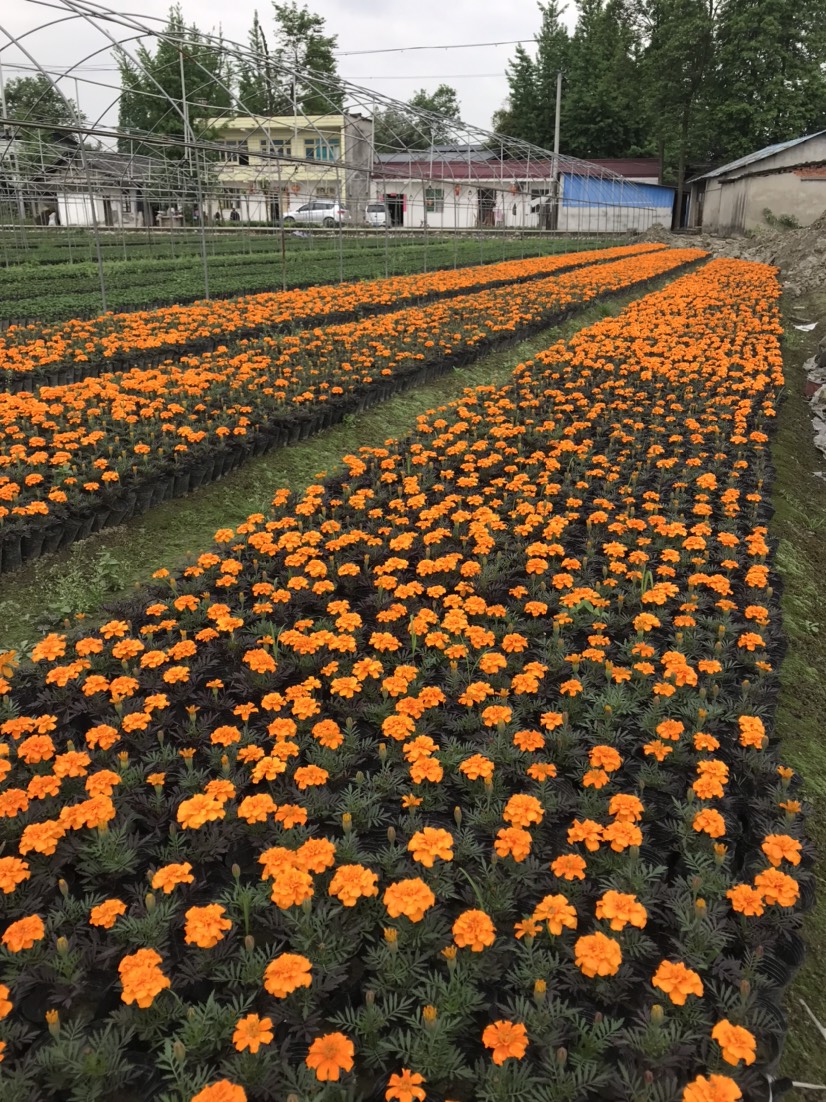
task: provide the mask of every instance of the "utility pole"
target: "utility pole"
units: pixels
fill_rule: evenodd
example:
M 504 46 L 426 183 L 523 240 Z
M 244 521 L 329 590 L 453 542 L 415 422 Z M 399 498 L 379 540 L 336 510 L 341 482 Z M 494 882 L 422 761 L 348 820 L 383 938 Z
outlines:
M 554 138 L 553 161 L 553 188 L 552 192 L 553 204 L 552 228 L 557 230 L 559 221 L 559 193 L 558 178 L 561 108 L 562 83 L 563 75 L 561 70 L 557 72 Z

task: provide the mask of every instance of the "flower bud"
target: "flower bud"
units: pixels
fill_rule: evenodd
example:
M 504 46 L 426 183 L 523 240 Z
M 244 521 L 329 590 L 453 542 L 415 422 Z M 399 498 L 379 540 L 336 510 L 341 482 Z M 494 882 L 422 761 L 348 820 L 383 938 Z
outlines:
M 56 1039 L 58 1038 L 60 1031 L 59 1010 L 53 1009 L 46 1012 L 45 1017 L 50 1034 Z
M 564 1066 L 567 1062 L 568 1055 L 567 1051 L 564 1047 L 560 1047 L 556 1053 L 556 1058 L 557 1062 L 560 1066 Z
M 145 902 L 146 910 L 149 912 L 153 911 L 156 905 L 156 899 L 155 895 L 151 891 L 145 895 Z
M 65 936 L 61 936 L 56 939 L 55 947 L 58 954 L 64 957 L 69 953 L 69 942 Z
M 395 843 L 397 834 L 395 829 L 392 825 L 387 828 L 387 838 L 389 843 Z
M 231 874 L 236 881 L 240 880 L 241 872 L 240 866 L 236 863 L 233 863 L 231 867 Z
M 461 807 L 457 805 L 454 808 L 453 814 L 454 820 L 457 826 L 461 826 L 462 820 L 463 815 Z
M 695 899 L 695 915 L 699 918 L 705 918 L 707 914 L 707 905 L 705 899 L 701 898 Z
M 185 1062 L 187 1049 L 181 1040 L 176 1040 L 173 1044 L 172 1049 L 173 1055 L 176 1061 L 180 1063 Z
M 387 757 L 387 744 L 383 742 L 378 745 L 378 755 L 381 762 L 384 763 Z
M 718 865 L 722 865 L 726 855 L 728 848 L 725 844 L 715 843 L 713 847 L 715 858 L 715 863 Z
M 61 878 L 58 882 L 58 886 L 61 894 L 64 898 L 68 898 L 69 892 L 69 885 L 65 879 Z
M 252 951 L 255 947 L 255 939 L 253 935 L 247 934 L 244 939 L 244 946 L 247 951 Z
M 355 783 L 359 785 L 363 784 L 365 780 L 365 776 L 364 771 L 360 770 L 355 773 Z
M 375 991 L 369 988 L 364 994 L 364 1000 L 366 1005 L 371 1006 L 375 1003 Z
M 455 969 L 456 963 L 456 959 L 458 951 L 456 945 L 449 945 L 440 952 L 447 962 L 448 967 L 451 972 Z
M 422 1011 L 422 1016 L 425 1026 L 425 1028 L 431 1030 L 435 1028 L 438 1014 L 437 1008 L 431 1005 L 426 1005 Z
M 751 985 L 748 979 L 744 978 L 740 983 L 739 988 L 742 999 L 747 999 L 751 992 Z
M 348 812 L 342 813 L 342 827 L 345 834 L 349 834 L 352 829 L 352 814 Z
M 539 1006 L 544 1001 L 547 991 L 547 982 L 543 979 L 537 979 L 534 984 L 533 993 L 534 1000 Z
M 664 1022 L 664 1010 L 661 1004 L 653 1004 L 650 1010 L 650 1018 L 653 1025 L 659 1027 Z
M 384 928 L 384 938 L 390 949 L 394 953 L 398 951 L 398 931 L 394 928 Z

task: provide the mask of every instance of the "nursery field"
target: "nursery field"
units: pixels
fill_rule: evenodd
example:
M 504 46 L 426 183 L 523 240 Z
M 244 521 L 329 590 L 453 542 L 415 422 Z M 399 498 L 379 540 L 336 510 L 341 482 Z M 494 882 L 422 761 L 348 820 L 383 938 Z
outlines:
M 506 379 L 419 414 L 404 436 L 354 447 L 302 489 L 274 485 L 271 507 L 223 528 L 180 569 L 164 569 L 106 609 L 2 658 L 0 691 L 0 1097 L 8 1101 L 375 1102 L 763 1102 L 788 1030 L 782 1002 L 802 956 L 801 925 L 815 891 L 799 778 L 779 746 L 775 712 L 784 648 L 770 525 L 771 435 L 784 382 L 778 285 L 773 268 L 684 250 L 638 249 L 548 268 L 528 266 L 387 288 L 397 309 L 381 314 L 380 288 L 365 285 L 366 301 L 307 296 L 304 329 L 285 330 L 276 295 L 251 316 L 218 315 L 219 345 L 178 351 L 169 316 L 154 318 L 155 360 L 120 365 L 134 338 L 123 320 L 89 326 L 86 362 L 64 330 L 31 333 L 2 346 L 7 375 L 81 369 L 76 381 L 0 393 L 0 543 L 4 570 L 191 490 L 271 447 L 282 447 L 614 295 L 639 295 L 620 312 L 537 349 Z M 206 339 L 195 316 L 180 341 Z
M 614 243 L 605 237 L 577 240 L 503 237 L 453 238 L 437 235 L 426 241 L 375 234 L 347 235 L 340 243 L 335 233 L 317 231 L 285 235 L 283 258 L 281 237 L 277 230 L 252 234 L 208 229 L 204 261 L 199 234 L 193 230 L 156 232 L 147 240 L 141 235 L 101 234 L 101 256 L 109 311 L 141 310 L 169 303 L 181 303 L 204 298 L 204 262 L 207 266 L 210 296 L 217 298 L 267 290 L 284 279 L 287 287 L 303 287 L 329 280 L 333 272 L 339 280 L 367 279 L 568 251 L 603 247 Z M 86 231 L 29 230 L 23 243 L 18 235 L 0 232 L 0 324 L 26 324 L 32 319 L 46 321 L 95 316 L 101 311 L 101 286 L 93 235 Z

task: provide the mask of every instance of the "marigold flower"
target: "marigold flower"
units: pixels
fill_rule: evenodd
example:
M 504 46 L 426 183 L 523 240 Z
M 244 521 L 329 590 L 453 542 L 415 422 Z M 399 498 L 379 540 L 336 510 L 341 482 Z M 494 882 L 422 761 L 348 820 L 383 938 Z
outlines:
M 10 952 L 17 952 L 30 949 L 45 936 L 45 926 L 40 916 L 36 914 L 14 921 L 7 927 L 2 936 L 2 942 Z
M 632 794 L 618 793 L 611 797 L 608 810 L 610 815 L 619 821 L 632 822 L 637 822 L 641 819 L 644 808 L 641 800 Z
M 408 844 L 407 848 L 412 854 L 414 860 L 428 868 L 432 868 L 436 859 L 452 861 L 453 857 L 453 837 L 449 832 L 440 828 L 425 827 L 413 835 Z
M 207 822 L 219 820 L 225 818 L 225 812 L 222 802 L 215 798 L 204 794 L 198 794 L 181 802 L 177 811 L 177 820 L 184 829 L 198 829 Z
M 161 991 L 172 986 L 170 980 L 160 969 L 162 958 L 154 949 L 144 948 L 124 957 L 118 966 L 122 988 L 122 1001 L 127 1004 L 134 1003 L 141 1009 L 147 1009 Z
M 609 843 L 612 850 L 616 852 L 621 852 L 633 846 L 641 846 L 643 838 L 642 833 L 639 827 L 632 823 L 618 820 L 603 828 L 603 839 Z
M 460 948 L 469 948 L 475 952 L 480 952 L 494 943 L 495 937 L 495 927 L 489 916 L 484 911 L 471 909 L 464 912 L 455 920 L 452 930 L 455 943 Z
M 378 895 L 378 877 L 374 872 L 359 864 L 342 865 L 337 868 L 328 890 L 329 895 L 336 897 L 345 907 L 354 907 L 360 898 L 368 898 Z
M 647 924 L 647 911 L 634 895 L 607 890 L 596 904 L 596 917 L 600 920 L 609 920 L 611 930 L 620 931 L 628 924 L 641 929 Z
M 334 1032 L 317 1038 L 311 1043 L 305 1062 L 307 1067 L 314 1071 L 318 1081 L 322 1082 L 339 1080 L 342 1071 L 347 1072 L 351 1071 L 354 1065 L 354 1044 L 341 1032 Z
M 526 794 L 517 794 L 510 797 L 506 804 L 503 814 L 505 821 L 516 827 L 526 828 L 534 823 L 538 824 L 542 822 L 544 815 L 544 811 L 540 802 L 537 798 Z
M 312 980 L 310 975 L 312 966 L 310 961 L 305 957 L 299 954 L 283 953 L 267 965 L 264 974 L 264 986 L 268 993 L 278 998 L 284 998 L 300 987 L 310 987 Z
M 0 890 L 5 894 L 9 894 L 15 891 L 15 887 L 31 877 L 28 863 L 17 857 L 0 857 Z
M 788 835 L 778 834 L 768 834 L 762 844 L 762 850 L 773 866 L 777 867 L 785 860 L 795 866 L 800 865 L 801 855 L 801 843 Z
M 395 918 L 404 915 L 413 923 L 421 921 L 425 913 L 437 900 L 434 894 L 424 881 L 418 878 L 412 878 L 399 881 L 388 886 L 383 897 L 384 904 L 391 918 Z
M 622 955 L 619 943 L 614 939 L 599 932 L 592 935 L 586 935 L 578 939 L 575 945 L 575 957 L 576 963 L 584 975 L 589 977 L 614 975 L 618 971 L 622 961 Z
M 293 906 L 299 906 L 314 894 L 314 887 L 312 877 L 305 870 L 292 866 L 283 866 L 275 872 L 271 892 L 271 899 L 280 909 L 285 910 Z
M 761 916 L 764 912 L 764 899 L 761 891 L 749 884 L 739 884 L 728 890 L 726 894 L 732 905 L 732 909 L 746 916 Z
M 89 921 L 90 925 L 109 929 L 113 927 L 118 917 L 126 913 L 127 908 L 124 902 L 116 898 L 111 898 L 91 908 Z
M 218 904 L 210 904 L 203 906 L 195 906 L 188 909 L 185 913 L 185 942 L 206 949 L 214 947 L 232 927 L 232 923 L 226 916 L 225 908 Z
M 546 895 L 536 907 L 531 917 L 534 923 L 544 923 L 551 935 L 560 936 L 564 928 L 576 929 L 578 921 L 575 909 L 565 896 L 560 894 Z
M 754 1036 L 745 1028 L 735 1025 L 725 1018 L 714 1026 L 711 1033 L 712 1039 L 718 1043 L 722 1051 L 723 1060 L 732 1065 L 737 1065 L 741 1060 L 747 1065 L 754 1063 L 756 1058 L 756 1042 Z
M 150 882 L 153 890 L 160 890 L 169 895 L 178 884 L 187 883 L 193 883 L 195 878 L 192 874 L 192 865 L 188 862 L 174 863 L 163 866 L 154 873 Z
M 408 1069 L 403 1069 L 400 1073 L 391 1074 L 385 1094 L 386 1102 L 425 1102 L 426 1093 L 422 1086 L 426 1081 L 420 1073 L 415 1073 Z
M 459 766 L 459 771 L 465 775 L 471 780 L 486 779 L 492 776 L 494 771 L 494 764 L 491 760 L 480 754 L 476 754 L 461 762 Z
M 712 1074 L 707 1078 L 700 1075 L 684 1088 L 681 1102 L 738 1102 L 742 1097 L 742 1092 L 734 1080 L 726 1076 Z
M 190 1102 L 247 1102 L 247 1095 L 244 1088 L 226 1079 L 222 1079 L 205 1087 L 192 1097 Z
M 256 1054 L 261 1046 L 270 1043 L 274 1037 L 272 1020 L 268 1017 L 260 1018 L 256 1013 L 250 1013 L 237 1022 L 232 1039 L 235 1049 L 240 1052 L 248 1049 L 252 1054 Z
M 13 1004 L 10 999 L 10 989 L 5 985 L 0 983 L 0 1020 L 8 1016 L 13 1008 Z
M 692 826 L 695 831 L 699 833 L 707 833 L 711 838 L 716 838 L 724 836 L 726 832 L 726 827 L 724 818 L 719 812 L 711 808 L 707 808 L 696 813 L 692 822 Z
M 495 852 L 500 857 L 512 856 L 513 860 L 519 864 L 530 854 L 532 839 L 530 832 L 517 827 L 507 827 L 499 830 L 494 845 Z
M 495 1064 L 502 1065 L 508 1058 L 523 1059 L 528 1046 L 528 1039 L 527 1030 L 524 1024 L 505 1020 L 499 1020 L 485 1027 L 482 1036 L 483 1045 L 492 1050 L 492 1059 Z
M 689 968 L 681 962 L 672 963 L 666 960 L 662 961 L 652 979 L 652 985 L 667 994 L 671 1002 L 680 1006 L 684 1005 L 688 995 L 695 995 L 702 998 L 704 990 L 702 981 L 698 973 Z
M 799 885 L 792 877 L 771 866 L 754 877 L 754 885 L 760 892 L 765 903 L 771 905 L 776 904 L 782 907 L 793 907 L 799 898 Z
M 578 855 L 574 854 L 565 854 L 555 859 L 550 866 L 555 876 L 570 881 L 575 879 L 584 880 L 585 876 L 586 863 L 584 859 Z
M 295 861 L 298 866 L 309 872 L 320 873 L 331 867 L 335 860 L 335 844 L 327 838 L 310 838 L 298 848 L 295 854 Z

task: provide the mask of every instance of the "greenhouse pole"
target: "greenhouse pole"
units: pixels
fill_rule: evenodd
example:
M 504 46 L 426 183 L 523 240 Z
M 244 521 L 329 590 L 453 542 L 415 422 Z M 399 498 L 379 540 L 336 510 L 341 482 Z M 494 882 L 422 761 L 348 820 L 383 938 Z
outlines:
M 9 158 L 11 162 L 14 181 L 14 188 L 18 209 L 18 214 L 22 228 L 25 222 L 25 203 L 21 191 L 21 183 L 15 145 L 15 137 L 10 134 L 8 146 Z M 2 64 L 2 58 L 0 55 L 0 106 L 3 118 L 8 118 L 4 78 Z

